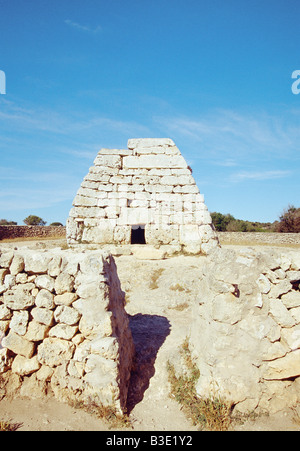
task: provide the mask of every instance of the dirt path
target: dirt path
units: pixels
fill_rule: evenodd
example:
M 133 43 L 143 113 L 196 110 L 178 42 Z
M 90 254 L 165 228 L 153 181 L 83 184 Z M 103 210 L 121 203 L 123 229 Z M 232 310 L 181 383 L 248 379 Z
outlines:
M 122 256 L 115 259 L 122 288 L 126 293 L 126 309 L 130 317 L 130 324 L 137 352 L 135 370 L 132 375 L 128 398 L 128 409 L 132 426 L 134 431 L 190 431 L 197 430 L 184 415 L 176 401 L 170 398 L 167 369 L 167 362 L 171 355 L 175 353 L 188 335 L 191 321 L 191 305 L 199 293 L 199 273 L 204 257 L 188 257 L 180 256 L 158 261 L 139 260 L 131 256 Z M 60 403 L 54 399 L 41 399 L 35 400 L 23 399 L 5 400 L 0 401 L 0 419 L 6 419 L 20 425 L 19 430 L 51 431 L 60 430 L 108 430 L 108 425 L 91 414 Z M 235 430 L 300 430 L 300 426 L 295 423 L 290 415 L 280 414 L 271 418 L 267 417 L 256 418 L 255 422 L 249 421 L 243 425 L 235 426 Z

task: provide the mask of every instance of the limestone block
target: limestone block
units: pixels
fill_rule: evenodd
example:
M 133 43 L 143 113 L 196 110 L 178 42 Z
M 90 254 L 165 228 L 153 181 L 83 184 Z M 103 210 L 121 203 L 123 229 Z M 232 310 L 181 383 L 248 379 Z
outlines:
M 290 313 L 295 320 L 296 324 L 300 324 L 300 307 L 295 307 L 297 308 L 293 308 L 289 310 Z
M 4 252 L 0 254 L 0 266 L 2 269 L 5 268 L 9 268 L 14 256 L 13 252 L 9 251 L 10 252 Z
M 50 337 L 55 337 L 60 338 L 66 340 L 70 340 L 74 337 L 78 330 L 78 326 L 73 326 L 62 323 L 58 324 L 50 329 L 49 336 Z
M 155 168 L 186 168 L 187 165 L 184 159 L 181 155 L 170 156 L 164 155 L 142 155 L 138 157 L 134 156 L 123 157 L 123 168 L 144 168 L 148 169 Z
M 110 178 L 110 183 L 117 184 L 124 184 L 122 183 L 131 184 L 132 182 L 132 176 L 127 176 L 115 175 Z
M 120 169 L 122 165 L 121 156 L 119 155 L 104 155 L 100 153 L 100 155 L 99 153 L 94 161 L 94 165 L 97 166 L 101 166 Z M 130 157 L 126 157 L 124 158 L 128 158 Z
M 269 292 L 271 288 L 271 284 L 270 282 L 264 274 L 260 274 L 256 282 L 258 286 L 261 293 L 265 294 L 269 293 Z
M 12 364 L 12 372 L 17 374 L 20 376 L 27 376 L 37 371 L 41 366 L 41 365 L 38 361 L 37 356 L 35 356 L 31 358 L 27 358 L 23 356 L 19 355 L 17 355 L 14 360 Z
M 179 186 L 175 186 L 173 190 L 175 192 L 173 193 L 191 194 L 195 194 L 199 193 L 199 188 L 195 185 L 186 185 L 182 186 L 178 185 Z
M 53 322 L 53 311 L 43 308 L 36 307 L 31 310 L 31 314 L 36 321 L 42 324 L 49 326 L 51 326 Z
M 2 342 L 2 346 L 9 349 L 10 350 L 16 354 L 19 354 L 27 358 L 31 358 L 33 355 L 35 347 L 34 348 L 34 343 L 31 342 L 20 336 L 12 331 L 11 330 L 7 336 L 3 338 Z
M 192 242 L 200 242 L 199 229 L 198 225 L 195 225 L 192 224 L 188 225 L 180 225 L 179 233 L 180 239 L 180 243 L 183 244 L 188 244 Z
M 17 285 L 10 290 L 6 291 L 3 295 L 3 301 L 6 306 L 12 310 L 21 310 L 26 309 L 34 305 L 35 300 L 31 293 L 35 286 L 33 283 L 27 283 L 22 285 Z
M 151 184 L 146 184 L 145 187 L 145 191 L 152 193 L 170 193 L 170 195 L 173 191 L 173 185 L 169 185 Z
M 38 288 L 47 290 L 50 292 L 54 291 L 54 284 L 55 282 L 53 278 L 48 275 L 40 275 L 42 276 L 37 276 L 35 280 L 35 284 Z
M 46 274 L 48 270 L 48 266 L 50 261 L 52 257 L 51 254 L 46 253 L 39 253 L 32 251 L 27 253 L 27 252 L 23 255 L 25 263 L 25 272 L 29 274 Z
M 78 323 L 81 315 L 80 314 L 77 310 L 73 308 L 68 306 L 61 305 L 56 308 L 54 313 L 54 317 L 56 321 L 57 322 L 66 324 L 70 326 L 74 325 Z
M 10 274 L 7 274 L 4 279 L 4 285 L 6 289 L 10 289 L 11 288 L 15 285 L 16 281 L 16 277 Z
M 168 138 L 143 138 L 141 139 L 129 139 L 127 145 L 128 149 L 142 148 L 155 147 L 164 146 L 166 147 L 171 146 L 175 146 L 175 145 L 174 141 Z
M 96 227 L 85 228 L 83 232 L 82 238 L 82 242 L 91 243 L 103 244 L 107 243 L 111 243 L 113 240 L 113 228 L 110 224 L 103 221 L 101 224 L 101 221 L 99 225 L 100 226 Z
M 299 307 L 300 305 L 300 291 L 291 291 L 281 296 L 281 300 L 286 307 L 286 308 L 291 309 L 289 308 Z
M 23 271 L 24 267 L 25 266 L 23 257 L 20 255 L 15 254 L 13 258 L 12 262 L 10 266 L 10 271 L 11 275 L 16 275 L 21 272 Z
M 131 236 L 131 227 L 129 226 L 116 226 L 114 230 L 114 241 L 119 244 L 130 244 Z
M 79 330 L 85 337 L 92 338 L 100 335 L 104 337 L 109 336 L 113 333 L 111 318 L 111 312 L 103 313 L 99 299 L 90 298 L 89 299 L 79 300 L 75 301 L 74 306 L 80 312 L 82 316 L 79 323 Z
M 72 292 L 74 287 L 74 277 L 66 272 L 61 272 L 57 277 L 55 280 L 54 288 L 57 295 L 60 295 L 67 292 Z
M 95 197 L 88 197 L 80 195 L 77 194 L 73 201 L 73 205 L 81 207 L 81 206 L 86 207 L 96 207 L 97 205 L 97 198 Z
M 145 247 L 141 247 L 133 250 L 133 256 L 139 260 L 161 260 L 165 258 L 166 257 L 166 253 L 167 252 L 162 249 L 155 249 L 154 247 L 149 246 Z
M 134 208 L 134 209 L 123 207 L 121 211 L 118 223 L 120 225 L 132 225 L 145 224 L 153 222 L 153 212 L 151 209 L 140 207 Z
M 284 357 L 268 362 L 268 366 L 266 366 L 266 370 L 263 376 L 265 380 L 279 380 L 297 377 L 300 376 L 300 350 L 298 349 L 285 355 Z
M 54 367 L 62 364 L 72 358 L 75 348 L 75 344 L 69 341 L 53 337 L 49 337 L 44 340 L 38 347 L 38 351 L 37 356 L 38 360 L 41 364 L 46 365 L 50 367 Z
M 283 328 L 282 331 L 281 337 L 283 341 L 287 344 L 289 348 L 293 351 L 300 348 L 300 325 L 296 325 L 295 327 L 291 328 Z
M 43 290 L 40 290 L 35 299 L 35 303 L 37 307 L 42 307 L 50 309 L 54 308 L 55 304 L 54 303 L 54 296 L 51 292 L 46 289 L 41 289 Z
M 45 339 L 49 330 L 49 326 L 47 325 L 42 324 L 34 320 L 33 320 L 29 322 L 27 331 L 24 337 L 25 338 L 30 341 L 36 342 L 41 341 Z
M 132 150 L 128 148 L 129 149 L 111 149 L 101 148 L 98 154 L 99 155 L 122 155 L 120 156 L 132 155 Z
M 292 285 L 289 280 L 286 279 L 281 281 L 275 285 L 273 285 L 270 291 L 270 297 L 273 298 L 278 298 L 284 294 L 288 293 L 292 288 Z
M 77 293 L 65 292 L 63 294 L 57 295 L 54 298 L 54 304 L 57 305 L 61 305 L 70 306 L 78 297 Z
M 278 299 L 271 299 L 270 302 L 270 313 L 274 319 L 280 326 L 285 327 L 291 327 L 295 325 L 295 321 L 294 319 L 283 303 L 282 300 Z
M 55 255 L 51 260 L 48 267 L 48 274 L 52 277 L 57 277 L 60 272 L 61 268 L 62 260 L 61 256 L 57 255 Z
M 23 311 L 15 311 L 11 320 L 10 325 L 10 329 L 14 332 L 21 336 L 25 335 L 26 332 L 29 319 L 29 315 L 27 311 L 25 310 Z
M 4 304 L 0 304 L 0 320 L 8 320 L 12 317 L 12 313 L 10 309 L 5 305 Z

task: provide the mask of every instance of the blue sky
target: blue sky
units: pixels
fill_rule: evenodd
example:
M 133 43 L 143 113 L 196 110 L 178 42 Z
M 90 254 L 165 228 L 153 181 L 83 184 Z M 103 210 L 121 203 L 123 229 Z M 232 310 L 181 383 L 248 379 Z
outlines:
M 76 191 L 101 147 L 126 148 L 128 138 L 169 137 L 173 139 L 192 168 L 195 179 L 210 211 L 229 213 L 239 219 L 273 222 L 290 203 L 299 208 L 300 130 L 300 96 L 292 93 L 292 72 L 300 69 L 299 30 L 300 0 L 85 0 L 0 0 L 0 68 L 6 75 L 6 94 L 0 94 L 0 217 L 23 224 L 23 219 L 32 213 L 40 216 L 49 224 L 55 220 L 65 223 Z

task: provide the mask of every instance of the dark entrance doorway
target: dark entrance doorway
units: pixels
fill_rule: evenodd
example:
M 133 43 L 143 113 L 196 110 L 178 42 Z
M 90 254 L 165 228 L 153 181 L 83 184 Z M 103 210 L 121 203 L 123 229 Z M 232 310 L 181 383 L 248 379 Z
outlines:
M 145 237 L 145 230 L 144 225 L 134 225 L 133 227 L 132 225 L 131 236 L 131 244 L 146 244 Z

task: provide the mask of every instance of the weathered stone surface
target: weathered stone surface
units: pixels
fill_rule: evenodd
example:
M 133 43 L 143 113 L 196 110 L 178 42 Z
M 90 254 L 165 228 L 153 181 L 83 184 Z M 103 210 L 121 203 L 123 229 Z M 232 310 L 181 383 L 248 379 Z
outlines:
M 80 314 L 77 310 L 71 307 L 60 305 L 55 309 L 54 316 L 56 322 L 63 323 L 71 326 L 75 324 L 79 321 L 81 315 Z
M 28 340 L 34 342 L 42 341 L 47 335 L 49 330 L 49 326 L 40 323 L 34 320 L 33 320 L 29 322 L 28 328 L 26 334 L 23 336 Z
M 23 249 L 16 252 L 1 254 L 1 260 L 4 266 L 0 268 L 0 277 L 4 287 L 0 291 L 0 372 L 12 381 L 3 388 L 4 392 L 34 397 L 44 396 L 49 384 L 57 398 L 62 401 L 72 400 L 83 403 L 93 402 L 97 405 L 107 405 L 122 413 L 126 406 L 126 400 L 134 349 L 127 315 L 124 309 L 124 294 L 121 290 L 114 261 L 110 254 L 90 251 L 80 252 L 55 250 L 47 252 L 34 251 Z M 21 267 L 22 258 L 25 264 L 20 274 Z M 17 274 L 10 274 L 11 266 Z
M 43 275 L 36 277 L 35 284 L 38 288 L 42 289 L 45 289 L 51 292 L 54 290 L 54 279 L 48 275 Z
M 21 272 L 23 271 L 24 267 L 25 266 L 23 257 L 20 255 L 15 254 L 11 264 L 10 267 L 10 272 L 12 275 L 16 275 Z
M 264 379 L 269 380 L 281 380 L 300 376 L 300 350 L 299 349 L 287 354 L 283 357 L 279 359 L 269 362 L 267 370 L 264 375 Z
M 20 336 L 12 331 L 11 330 L 7 336 L 3 338 L 2 342 L 2 346 L 9 349 L 10 350 L 16 354 L 19 354 L 27 358 L 31 358 L 34 352 L 34 348 L 35 348 L 33 343 Z
M 78 297 L 77 293 L 75 293 L 65 292 L 65 293 L 58 295 L 54 297 L 54 304 L 57 305 L 61 305 L 70 306 Z
M 51 326 L 53 322 L 54 313 L 50 309 L 36 307 L 32 309 L 31 314 L 36 321 L 42 324 L 49 326 Z
M 50 309 L 54 308 L 55 305 L 54 300 L 54 296 L 51 292 L 46 289 L 41 289 L 37 295 L 35 299 L 35 303 L 37 307 L 41 307 L 45 308 Z
M 183 226 L 199 226 L 194 238 L 183 232 L 185 236 L 180 238 L 178 234 L 170 238 L 169 234 L 163 233 L 164 238 L 156 239 L 158 245 L 176 244 L 181 243 L 186 253 L 208 253 L 214 247 L 218 245 L 218 238 L 212 224 L 211 217 L 187 164 L 172 140 L 168 139 L 149 139 L 128 140 L 128 150 L 114 150 L 103 149 L 99 152 L 94 163 L 76 195 L 67 223 L 67 240 L 70 245 L 80 244 L 85 246 L 91 244 L 130 244 L 130 236 L 131 226 L 142 225 L 146 226 L 153 225 L 162 229 L 166 226 L 172 225 Z M 146 240 L 146 244 L 155 244 L 151 242 Z M 87 182 L 94 185 L 86 185 Z
M 18 285 L 9 290 L 4 293 L 3 298 L 4 304 L 9 308 L 13 310 L 21 310 L 26 309 L 34 305 L 35 300 L 31 293 L 35 286 L 33 283 L 25 283 L 27 284 Z
M 58 296 L 67 292 L 72 292 L 72 291 L 74 287 L 74 277 L 71 275 L 65 272 L 61 272 L 57 277 L 55 281 L 55 291 Z
M 27 376 L 33 373 L 39 369 L 41 365 L 38 361 L 37 356 L 35 356 L 29 359 L 21 355 L 17 355 L 14 360 L 12 366 L 12 372 L 17 374 L 21 376 Z
M 43 343 L 38 346 L 38 351 L 37 356 L 38 360 L 41 364 L 46 365 L 50 367 L 54 367 L 62 364 L 72 358 L 75 349 L 75 345 L 71 342 L 64 340 L 56 338 L 49 337 L 44 340 Z
M 13 314 L 13 316 L 10 323 L 10 329 L 19 335 L 25 335 L 26 332 L 29 319 L 29 315 L 27 311 L 23 311 L 19 311 L 21 312 L 15 311 Z
M 267 410 L 272 413 L 295 405 L 300 399 L 297 388 L 278 393 L 274 388 L 274 381 L 288 381 L 291 387 L 299 382 L 300 370 L 300 310 L 298 306 L 298 296 L 297 283 L 294 288 L 289 281 L 296 275 L 289 275 L 292 258 L 282 258 L 274 251 L 261 252 L 249 248 L 236 251 L 224 249 L 216 249 L 208 256 L 202 272 L 199 296 L 193 307 L 193 322 L 191 327 L 190 348 L 201 375 L 197 383 L 197 391 L 200 396 L 207 396 L 211 393 L 217 394 L 235 404 L 235 409 L 244 412 L 253 409 L 260 411 Z

